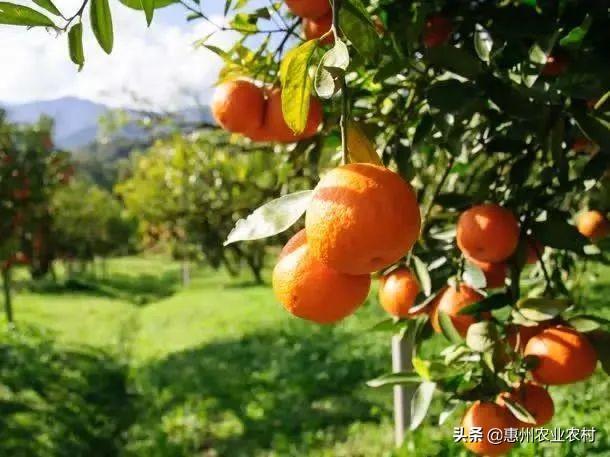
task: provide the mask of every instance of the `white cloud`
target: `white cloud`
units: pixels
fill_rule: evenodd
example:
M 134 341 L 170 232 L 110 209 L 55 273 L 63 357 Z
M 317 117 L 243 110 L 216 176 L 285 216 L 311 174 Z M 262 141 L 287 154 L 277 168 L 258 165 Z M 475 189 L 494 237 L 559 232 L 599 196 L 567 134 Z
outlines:
M 68 57 L 66 35 L 56 36 L 41 29 L 26 30 L 18 27 L 0 26 L 0 100 L 7 102 L 22 102 L 32 100 L 50 99 L 71 95 L 116 106 L 134 106 L 132 94 L 151 101 L 156 107 L 173 108 L 192 104 L 194 94 L 201 102 L 207 102 L 221 63 L 219 58 L 205 49 L 194 49 L 193 43 L 215 29 L 203 20 L 187 25 L 176 25 L 155 19 L 150 29 L 146 27 L 143 13 L 126 8 L 112 1 L 115 35 L 114 52 L 109 57 L 98 46 L 90 30 L 88 16 L 84 18 L 86 35 L 84 41 L 86 61 L 84 69 L 79 73 Z M 234 38 L 226 33 L 216 35 L 213 40 L 215 44 L 225 46 Z

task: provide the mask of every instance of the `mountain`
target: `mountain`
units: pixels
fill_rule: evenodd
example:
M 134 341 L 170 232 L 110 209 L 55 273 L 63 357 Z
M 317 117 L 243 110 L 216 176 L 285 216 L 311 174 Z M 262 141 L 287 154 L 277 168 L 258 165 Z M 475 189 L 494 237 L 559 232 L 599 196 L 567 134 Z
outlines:
M 74 97 L 65 97 L 53 100 L 38 101 L 15 105 L 5 105 L 9 120 L 18 123 L 34 123 L 43 115 L 52 117 L 55 121 L 54 141 L 60 148 L 71 149 L 85 145 L 95 140 L 98 130 L 98 119 L 110 110 L 107 106 Z
M 113 109 L 105 105 L 74 97 L 63 97 L 55 100 L 37 101 L 21 104 L 4 104 L 0 102 L 0 107 L 6 110 L 10 121 L 17 123 L 34 123 L 43 115 L 53 118 L 55 122 L 54 142 L 58 147 L 69 150 L 80 149 L 97 141 L 99 118 Z M 211 122 L 212 118 L 208 107 L 195 108 L 191 106 L 175 114 L 188 123 L 205 122 Z M 133 122 L 123 128 L 114 136 L 122 138 L 140 141 L 149 137 L 149 133 Z M 138 118 L 137 112 L 132 112 L 134 119 Z

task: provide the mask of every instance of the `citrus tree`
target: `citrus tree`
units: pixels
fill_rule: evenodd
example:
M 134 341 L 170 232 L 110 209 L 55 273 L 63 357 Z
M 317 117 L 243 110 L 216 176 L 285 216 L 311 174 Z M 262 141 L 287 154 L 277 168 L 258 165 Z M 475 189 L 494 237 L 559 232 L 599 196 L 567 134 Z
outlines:
M 285 195 L 262 206 L 230 232 L 227 243 L 265 238 L 283 232 L 305 214 L 305 229 L 285 246 L 273 274 L 275 295 L 291 314 L 318 323 L 334 323 L 353 313 L 367 297 L 372 275 L 380 278 L 380 303 L 393 317 L 378 326 L 413 342 L 413 371 L 388 374 L 370 382 L 372 386 L 395 384 L 418 385 L 413 401 L 411 429 L 420 425 L 434 395 L 443 395 L 448 405 L 444 418 L 461 403 L 469 404 L 461 423 L 465 447 L 480 455 L 501 455 L 515 444 L 507 440 L 492 444 L 487 431 L 545 424 L 553 415 L 553 402 L 545 386 L 579 382 L 589 377 L 599 364 L 608 371 L 608 322 L 592 314 L 580 292 L 592 261 L 608 263 L 610 135 L 608 7 L 605 2 L 526 0 L 499 1 L 289 0 L 261 7 L 256 1 L 225 2 L 230 26 L 244 37 L 228 50 L 207 46 L 225 60 L 212 108 L 219 126 L 256 144 L 287 144 L 319 138 L 326 149 L 339 149 L 335 162 L 313 190 Z M 103 49 L 111 49 L 110 9 L 104 0 L 92 1 L 92 27 Z M 448 340 L 445 350 L 425 360 L 418 349 L 436 331 Z M 79 24 L 70 37 L 72 59 L 80 65 Z M 211 20 L 200 6 L 184 1 L 192 19 Z M 156 3 L 143 1 L 140 6 L 150 22 Z
M 47 273 L 53 260 L 53 250 L 49 240 L 49 225 L 51 218 L 49 201 L 54 191 L 69 182 L 73 173 L 73 168 L 66 153 L 54 150 L 50 135 L 52 124 L 49 120 L 43 119 L 38 123 L 31 126 L 22 126 L 11 124 L 4 118 L 4 113 L 0 112 L 0 264 L 3 278 L 5 303 L 8 320 L 12 320 L 10 288 L 11 268 L 16 265 L 28 265 L 34 278 Z

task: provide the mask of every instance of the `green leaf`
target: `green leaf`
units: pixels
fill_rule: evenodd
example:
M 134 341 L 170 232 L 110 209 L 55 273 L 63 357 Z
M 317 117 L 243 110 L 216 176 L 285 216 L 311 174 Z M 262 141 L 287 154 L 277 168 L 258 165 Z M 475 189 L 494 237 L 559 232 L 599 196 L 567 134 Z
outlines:
M 436 388 L 436 383 L 427 381 L 420 384 L 413 396 L 411 406 L 411 413 L 410 430 L 412 431 L 417 429 L 422 423 L 426 416 L 432 401 Z
M 568 324 L 577 330 L 582 333 L 588 333 L 597 330 L 602 327 L 607 327 L 610 325 L 610 321 L 601 317 L 584 314 L 571 317 L 567 320 Z
M 53 21 L 41 13 L 28 7 L 5 2 L 0 2 L 0 24 L 14 25 L 32 27 L 38 26 L 51 27 L 55 27 Z
M 258 16 L 254 14 L 238 13 L 233 18 L 230 24 L 232 28 L 233 28 L 243 33 L 256 33 L 258 30 L 257 21 L 258 23 Z
M 473 315 L 479 313 L 493 310 L 502 308 L 509 305 L 509 297 L 504 293 L 497 293 L 489 296 L 480 301 L 467 306 L 461 309 L 458 313 L 460 315 Z
M 489 63 L 490 59 L 491 52 L 493 45 L 493 40 L 490 35 L 488 31 L 484 27 L 479 24 L 476 24 L 475 29 L 474 40 L 474 44 L 477 54 L 482 61 Z
M 365 8 L 360 0 L 345 0 L 340 11 L 339 22 L 340 28 L 345 37 L 350 41 L 357 52 L 364 57 L 371 60 L 378 57 L 377 53 L 380 41 L 374 26 Z
M 581 109 L 574 109 L 572 112 L 573 117 L 581 131 L 591 140 L 606 150 L 610 150 L 610 123 L 596 116 L 589 114 Z
M 433 49 L 429 49 L 426 54 L 427 59 L 434 65 L 461 76 L 468 79 L 475 79 L 482 71 L 481 63 L 472 55 L 462 48 L 458 48 L 451 46 L 442 46 Z
M 34 3 L 44 9 L 57 16 L 61 16 L 60 12 L 51 0 L 33 0 Z
M 377 388 L 387 386 L 410 384 L 417 384 L 421 382 L 421 378 L 417 373 L 413 372 L 398 372 L 394 373 L 390 373 L 369 381 L 365 384 L 372 388 Z
M 571 225 L 559 215 L 549 214 L 546 221 L 538 222 L 532 224 L 533 237 L 538 240 L 541 244 L 552 248 L 571 251 L 578 253 L 584 253 L 584 247 L 590 242 L 578 232 L 577 228 Z
M 504 402 L 512 415 L 520 421 L 529 424 L 535 424 L 536 422 L 535 418 L 531 414 L 526 408 L 519 403 L 512 400 L 508 398 L 503 398 Z
M 590 28 L 592 21 L 591 17 L 588 13 L 580 26 L 574 28 L 565 36 L 558 43 L 563 47 L 576 49 L 580 47 Z
M 112 53 L 114 39 L 113 32 L 113 26 L 111 12 L 108 0 L 91 0 L 90 12 L 91 18 L 91 25 L 95 36 L 101 48 L 108 54 Z
M 325 53 L 319 64 L 315 77 L 315 88 L 316 92 L 321 98 L 328 99 L 330 98 L 341 89 L 341 81 L 349 65 L 350 59 L 348 48 L 342 40 L 336 40 L 333 48 Z
M 309 73 L 309 68 L 313 54 L 317 46 L 317 40 L 311 40 L 291 50 L 284 58 L 281 64 L 280 71 L 280 77 L 282 85 L 282 109 L 285 120 L 288 126 L 293 130 L 295 134 L 299 134 L 303 132 L 306 126 L 310 104 L 311 92 L 313 83 Z
M 146 19 L 148 26 L 151 24 L 153 19 L 155 7 L 155 0 L 140 0 L 141 2 L 142 9 L 144 10 Z
M 486 352 L 493 348 L 497 339 L 497 330 L 494 324 L 489 321 L 483 321 L 481 322 L 477 322 L 470 325 L 467 332 L 466 343 L 468 347 L 477 352 Z
M 455 344 L 459 344 L 463 342 L 463 340 L 453 324 L 451 316 L 446 313 L 442 311 L 439 311 L 438 314 L 439 325 L 441 328 L 443 335 L 450 341 Z
M 464 272 L 462 276 L 463 281 L 471 287 L 477 289 L 484 289 L 487 285 L 486 277 L 484 273 L 479 267 L 468 261 L 466 261 L 465 264 Z
M 395 332 L 400 326 L 404 325 L 404 323 L 391 317 L 383 320 L 379 322 L 372 327 L 371 327 L 369 331 L 374 332 L 383 332 L 388 331 Z
M 142 10 L 144 9 L 142 0 L 119 0 L 122 4 L 132 9 L 138 10 Z M 154 9 L 160 9 L 171 5 L 178 2 L 178 0 L 154 0 Z M 202 17 L 199 14 L 198 17 Z
M 469 106 L 477 99 L 478 93 L 476 87 L 469 83 L 462 83 L 453 79 L 438 82 L 430 86 L 427 91 L 427 96 L 430 106 L 439 110 L 444 113 L 449 112 L 458 112 Z
M 415 271 L 420 283 L 422 290 L 426 296 L 430 296 L 432 289 L 432 282 L 426 264 L 417 256 L 413 255 L 412 258 Z
M 554 318 L 567 309 L 573 303 L 567 299 L 532 298 L 520 299 L 517 304 L 517 308 L 522 316 L 529 320 L 539 322 L 549 320 Z
M 72 27 L 68 33 L 69 51 L 70 57 L 73 63 L 79 66 L 79 71 L 83 67 L 85 60 L 84 54 L 82 37 L 83 33 L 82 23 L 79 22 Z
M 438 424 L 439 426 L 443 425 L 450 416 L 457 410 L 459 406 L 459 402 L 454 401 L 450 401 L 445 407 L 439 416 L 439 420 Z
M 294 224 L 305 212 L 313 194 L 313 190 L 308 190 L 288 194 L 267 203 L 257 209 L 245 219 L 241 219 L 236 223 L 235 227 L 229 234 L 224 244 L 225 246 L 238 241 L 263 239 L 280 233 L 286 230 Z

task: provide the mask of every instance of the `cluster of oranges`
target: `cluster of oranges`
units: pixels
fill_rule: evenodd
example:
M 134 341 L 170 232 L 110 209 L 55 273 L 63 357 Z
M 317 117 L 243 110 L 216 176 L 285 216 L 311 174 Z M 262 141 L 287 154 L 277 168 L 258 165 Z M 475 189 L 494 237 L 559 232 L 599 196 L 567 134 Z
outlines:
M 465 446 L 476 454 L 492 456 L 501 455 L 511 449 L 514 444 L 509 442 L 491 443 L 487 437 L 487 432 L 492 429 L 539 427 L 549 422 L 554 414 L 554 403 L 547 389 L 542 385 L 563 385 L 582 381 L 590 377 L 596 367 L 598 359 L 596 352 L 586 336 L 567 326 L 547 324 L 532 328 L 522 327 L 515 329 L 523 340 L 522 351 L 524 356 L 536 356 L 536 365 L 531 371 L 534 382 L 523 382 L 510 391 L 500 394 L 495 401 L 477 401 L 468 410 L 462 420 L 464 434 L 468 438 L 474 426 L 482 429 L 482 440 L 472 442 L 467 438 L 465 442 Z M 534 423 L 521 422 L 509 410 L 506 404 L 506 398 L 526 409 L 534 419 Z M 514 335 L 508 341 L 514 341 Z
M 282 252 L 273 273 L 273 288 L 277 298 L 288 311 L 299 317 L 319 323 L 334 323 L 353 313 L 366 299 L 371 283 L 370 274 L 394 264 L 408 252 L 419 237 L 421 218 L 416 196 L 411 186 L 396 173 L 382 166 L 362 163 L 353 163 L 333 169 L 324 176 L 316 188 L 306 214 L 305 230 L 300 232 L 287 243 Z
M 302 134 L 295 134 L 284 120 L 282 109 L 282 92 L 278 87 L 268 88 L 260 87 L 252 81 L 239 79 L 223 83 L 216 89 L 211 106 L 213 115 L 216 121 L 224 130 L 245 136 L 254 141 L 263 142 L 291 143 L 308 138 L 316 134 L 322 122 L 323 110 L 319 101 L 312 97 L 310 103 L 309 112 L 306 126 Z
M 328 34 L 332 27 L 332 11 L 329 0 L 286 0 L 286 4 L 291 12 L 297 16 L 303 18 L 303 28 L 305 36 L 307 40 L 318 39 L 326 35 L 320 44 L 332 44 L 334 40 L 333 34 Z

